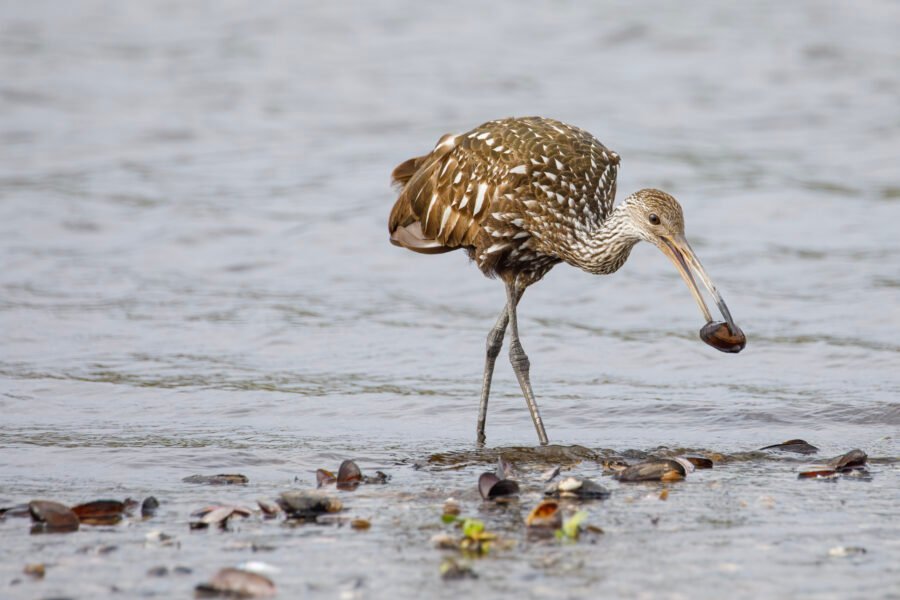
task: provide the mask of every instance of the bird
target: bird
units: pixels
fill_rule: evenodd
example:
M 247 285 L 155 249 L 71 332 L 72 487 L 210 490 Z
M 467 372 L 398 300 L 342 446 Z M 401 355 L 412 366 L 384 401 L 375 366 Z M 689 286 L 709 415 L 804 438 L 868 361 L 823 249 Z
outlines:
M 486 122 L 465 133 L 442 135 L 430 153 L 405 160 L 393 170 L 391 180 L 399 192 L 388 219 L 390 243 L 418 253 L 437 254 L 463 249 L 484 275 L 504 282 L 507 302 L 488 334 L 475 442 L 484 445 L 488 402 L 495 363 L 508 331 L 510 360 L 542 446 L 549 442 L 530 381 L 530 361 L 519 338 L 517 307 L 526 289 L 543 278 L 556 264 L 565 263 L 596 275 L 611 274 L 623 266 L 635 244 L 643 241 L 654 244 L 675 264 L 709 325 L 713 320 L 693 275 L 697 275 L 716 302 L 731 332 L 739 332 L 725 303 L 685 237 L 683 210 L 676 199 L 664 191 L 649 188 L 638 190 L 614 207 L 619 156 L 586 131 L 554 119 L 534 116 L 502 119 Z

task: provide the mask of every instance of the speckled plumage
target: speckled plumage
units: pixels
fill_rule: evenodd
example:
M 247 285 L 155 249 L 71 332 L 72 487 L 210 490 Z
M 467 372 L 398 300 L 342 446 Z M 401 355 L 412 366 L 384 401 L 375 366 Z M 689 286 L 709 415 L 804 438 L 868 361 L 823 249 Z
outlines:
M 619 157 L 587 132 L 551 119 L 531 117 L 491 121 L 463 134 L 443 136 L 430 154 L 405 161 L 393 171 L 393 180 L 401 189 L 388 221 L 392 243 L 422 253 L 441 253 L 463 248 L 486 275 L 502 278 L 506 288 L 507 303 L 488 336 L 477 431 L 478 442 L 485 441 L 485 422 L 495 360 L 509 329 L 510 361 L 520 385 L 541 443 L 549 443 L 530 383 L 530 363 L 519 340 L 516 309 L 527 287 L 541 279 L 552 267 L 562 261 L 594 274 L 609 274 L 619 269 L 626 261 L 633 246 L 640 241 L 651 242 L 672 260 L 693 293 L 708 322 L 712 319 L 691 273 L 692 268 L 716 299 L 729 325 L 734 326 L 726 307 L 684 237 L 684 222 L 680 204 L 667 193 L 653 189 L 638 190 L 614 208 Z
M 494 120 L 461 135 L 444 135 L 429 155 L 408 160 L 396 168 L 392 179 L 403 188 L 388 220 L 393 243 L 421 252 L 434 253 L 464 248 L 485 274 L 504 277 L 518 276 L 518 284 L 523 288 L 539 279 L 556 264 L 564 260 L 578 266 L 596 245 L 598 232 L 613 210 L 619 157 L 587 132 L 555 120 L 536 117 Z

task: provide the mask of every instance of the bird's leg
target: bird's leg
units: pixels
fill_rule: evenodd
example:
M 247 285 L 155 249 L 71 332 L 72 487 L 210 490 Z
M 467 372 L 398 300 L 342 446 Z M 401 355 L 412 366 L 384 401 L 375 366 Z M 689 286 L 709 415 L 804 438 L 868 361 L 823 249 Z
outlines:
M 529 376 L 530 364 L 529 360 L 523 349 L 519 339 L 516 312 L 516 306 L 524 290 L 519 291 L 514 282 L 507 282 L 507 289 L 510 336 L 510 347 L 509 354 L 511 364 L 518 380 L 533 420 L 541 445 L 547 445 L 549 441 L 542 422 L 532 389 Z
M 482 446 L 485 442 L 485 427 L 487 410 L 493 372 L 496 359 L 500 352 L 509 319 L 509 311 L 507 305 L 501 313 L 487 337 L 485 366 L 484 371 L 480 405 L 477 426 L 477 444 Z

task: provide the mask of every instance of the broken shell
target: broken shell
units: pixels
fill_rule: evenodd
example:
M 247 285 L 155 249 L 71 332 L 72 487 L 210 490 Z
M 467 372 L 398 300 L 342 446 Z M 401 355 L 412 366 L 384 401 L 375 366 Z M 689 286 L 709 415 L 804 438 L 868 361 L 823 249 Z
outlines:
M 789 452 L 801 454 L 814 454 L 818 452 L 818 448 L 801 439 L 793 439 L 781 443 L 760 448 L 760 450 L 769 450 L 783 452 Z
M 386 484 L 390 480 L 390 476 L 385 473 L 381 471 L 376 471 L 374 476 L 363 476 L 363 482 L 366 484 Z
M 357 464 L 351 460 L 344 460 L 340 465 L 337 477 L 337 487 L 340 489 L 353 489 L 361 483 L 362 479 L 362 474 Z
M 557 529 L 561 527 L 562 523 L 562 515 L 559 509 L 559 503 L 553 500 L 544 500 L 537 505 L 529 514 L 526 518 L 526 526 L 534 528 L 548 528 Z
M 683 467 L 685 471 L 685 475 L 689 474 L 695 471 L 695 466 L 689 461 L 683 457 L 675 457 L 671 459 L 679 463 Z
M 800 472 L 798 475 L 798 479 L 810 478 L 833 479 L 839 475 L 835 470 L 827 468 L 812 468 L 812 469 Z
M 57 502 L 41 500 L 34 500 L 29 503 L 29 510 L 33 520 L 41 525 L 32 531 L 61 532 L 67 532 L 76 531 L 79 527 L 80 522 L 78 516 L 66 506 Z
M 183 478 L 181 482 L 196 484 L 221 485 L 246 485 L 250 480 L 245 476 L 241 474 L 218 474 L 209 476 L 203 475 L 194 475 Z
M 545 488 L 544 495 L 562 498 L 595 499 L 600 499 L 608 497 L 611 493 L 605 487 L 589 479 L 573 477 L 568 477 L 558 482 L 551 483 Z
M 640 463 L 630 466 L 617 474 L 616 476 L 619 481 L 626 482 L 665 481 L 677 481 L 682 479 L 687 475 L 683 465 L 674 460 L 660 459 Z
M 840 472 L 844 472 L 856 469 L 865 468 L 867 460 L 867 454 L 863 451 L 859 449 L 854 449 L 844 454 L 829 460 L 827 464 Z
M 337 478 L 333 473 L 324 469 L 317 469 L 316 474 L 317 483 L 317 487 L 321 487 L 328 484 L 336 482 Z
M 270 519 L 276 517 L 280 511 L 280 508 L 276 505 L 262 499 L 258 499 L 257 503 L 265 518 Z
M 516 481 L 505 479 L 500 480 L 496 474 L 489 472 L 485 472 L 480 476 L 478 485 L 480 493 L 483 499 L 488 500 L 492 500 L 515 495 L 519 493 L 519 487 Z
M 621 459 L 607 459 L 603 463 L 604 474 L 613 475 L 622 471 L 628 468 L 629 464 L 625 461 Z
M 728 353 L 737 353 L 744 349 L 746 345 L 746 338 L 740 328 L 735 325 L 733 332 L 727 323 L 711 321 L 702 327 L 699 334 L 702 341 L 718 350 Z
M 252 514 L 249 509 L 237 506 L 210 506 L 195 512 L 192 516 L 200 516 L 199 521 L 190 523 L 190 529 L 204 529 L 211 525 L 216 524 L 223 528 L 227 527 L 228 520 L 234 516 L 248 517 Z
M 562 468 L 558 465 L 541 474 L 540 480 L 543 482 L 550 482 L 560 474 L 561 469 Z
M 28 504 L 22 504 L 13 506 L 0 508 L 0 518 L 9 517 L 30 517 L 31 515 L 30 509 Z
M 288 491 L 282 493 L 277 501 L 279 505 L 285 512 L 288 518 L 311 519 L 321 514 L 339 512 L 343 506 L 340 500 L 317 491 Z
M 691 455 L 686 455 L 680 458 L 682 458 L 690 463 L 697 469 L 703 470 L 704 469 L 713 469 L 713 461 L 709 458 L 701 456 Z
M 498 457 L 498 461 L 496 473 L 500 480 L 508 479 L 512 479 L 515 475 L 513 465 L 509 462 L 504 460 L 502 456 Z
M 125 508 L 124 503 L 116 500 L 100 500 L 78 505 L 71 509 L 78 517 L 81 523 L 92 525 L 106 525 L 118 523 L 122 518 Z
M 264 598 L 276 596 L 276 589 L 274 583 L 265 576 L 251 572 L 233 568 L 225 568 L 218 572 L 209 583 L 196 586 L 195 590 L 198 597 L 215 596 L 220 596 L 244 598 Z
M 808 466 L 798 474 L 798 478 L 802 479 L 807 478 L 823 478 L 832 479 L 842 475 L 854 477 L 868 478 L 869 474 L 867 467 L 867 456 L 865 452 L 859 449 L 855 449 L 842 455 L 833 458 L 825 465 Z
M 144 519 L 149 518 L 155 515 L 159 507 L 159 501 L 155 497 L 152 496 L 145 498 L 141 505 L 141 514 Z

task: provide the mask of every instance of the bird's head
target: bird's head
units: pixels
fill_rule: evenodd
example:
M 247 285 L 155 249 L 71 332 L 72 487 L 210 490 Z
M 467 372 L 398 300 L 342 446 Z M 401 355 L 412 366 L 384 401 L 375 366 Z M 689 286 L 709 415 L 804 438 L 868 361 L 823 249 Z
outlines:
M 712 317 L 694 278 L 695 273 L 714 299 L 731 332 L 736 335 L 739 330 L 734 323 L 727 306 L 688 242 L 684 234 L 684 219 L 681 205 L 670 195 L 657 189 L 643 189 L 631 195 L 623 205 L 627 213 L 634 235 L 657 246 L 674 264 L 688 286 L 707 322 L 713 322 Z

